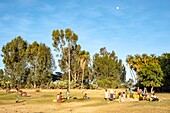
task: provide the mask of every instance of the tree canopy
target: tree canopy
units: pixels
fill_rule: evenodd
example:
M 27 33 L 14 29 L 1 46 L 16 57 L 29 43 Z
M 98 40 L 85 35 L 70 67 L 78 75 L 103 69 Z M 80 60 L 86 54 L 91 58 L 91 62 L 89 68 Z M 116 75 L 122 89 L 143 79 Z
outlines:
M 139 83 L 145 86 L 150 87 L 151 87 L 151 91 L 152 91 L 154 87 L 159 87 L 163 85 L 163 83 L 162 83 L 164 75 L 161 69 L 161 67 L 159 63 L 158 58 L 153 54 L 152 53 L 149 57 L 147 54 L 139 55 L 137 54 L 133 56 L 129 55 L 126 60 L 130 68 L 131 69 L 136 72 L 138 83 Z
M 99 84 L 104 87 L 115 87 L 119 86 L 120 83 L 125 82 L 126 76 L 125 78 L 126 74 L 125 68 L 122 63 L 122 60 L 118 59 L 118 57 L 116 56 L 114 51 L 110 52 L 107 51 L 105 47 L 100 49 L 100 53 L 96 53 L 93 58 L 93 67 L 94 73 L 98 80 L 99 80 Z
M 51 52 L 50 48 L 48 47 L 44 44 L 38 44 L 37 42 L 33 42 L 33 44 L 29 44 L 19 36 L 19 37 L 14 38 L 12 41 L 3 46 L 2 50 L 3 54 L 2 53 L 3 61 L 3 62 L 5 66 L 4 71 L 5 81 L 10 83 L 10 86 L 14 88 L 15 87 L 33 87 L 34 84 L 34 88 L 44 86 L 42 85 L 47 85 L 48 81 L 49 83 L 51 79 L 51 77 L 50 77 L 54 68 L 54 61 Z

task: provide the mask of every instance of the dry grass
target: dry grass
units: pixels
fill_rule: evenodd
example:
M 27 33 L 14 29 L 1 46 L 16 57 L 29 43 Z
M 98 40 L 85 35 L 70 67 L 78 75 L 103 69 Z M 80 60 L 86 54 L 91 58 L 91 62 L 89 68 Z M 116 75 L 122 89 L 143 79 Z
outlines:
M 111 101 L 106 101 L 102 98 L 104 98 L 104 90 L 71 90 L 71 94 L 72 98 L 69 100 L 65 101 L 62 103 L 56 103 L 52 101 L 56 98 L 56 94 L 60 92 L 63 92 L 63 96 L 65 96 L 65 94 L 66 90 L 41 90 L 41 92 L 35 92 L 35 90 L 25 90 L 23 91 L 27 91 L 30 96 L 31 97 L 20 97 L 20 101 L 19 103 L 15 103 L 16 98 L 16 94 L 14 89 L 12 93 L 7 94 L 4 90 L 0 90 L 0 113 L 170 113 L 170 94 L 168 93 L 163 93 L 157 94 L 158 97 L 163 99 L 164 101 L 163 102 L 159 102 L 137 101 L 128 101 L 121 103 L 117 103 L 119 102 L 115 100 L 110 102 Z M 82 98 L 85 92 L 86 93 L 87 93 L 90 98 L 90 100 L 83 100 Z M 77 97 L 77 100 L 74 100 L 73 97 Z

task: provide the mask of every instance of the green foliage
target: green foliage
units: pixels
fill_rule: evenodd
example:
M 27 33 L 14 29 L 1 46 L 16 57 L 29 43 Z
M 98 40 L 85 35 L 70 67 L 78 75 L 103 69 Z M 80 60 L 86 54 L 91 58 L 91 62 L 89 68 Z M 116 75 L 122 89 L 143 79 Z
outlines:
M 164 74 L 164 81 L 163 79 L 164 86 L 170 86 L 170 53 L 166 53 L 162 54 L 162 55 L 158 57 L 161 65 L 161 68 Z
M 133 84 L 134 80 L 133 82 L 133 79 L 130 78 L 123 86 L 126 88 L 133 88 L 134 85 Z
M 15 84 L 16 85 L 19 85 L 21 87 L 23 83 L 25 75 L 26 77 L 27 75 L 26 71 L 27 69 L 27 65 L 26 61 L 25 52 L 27 48 L 27 43 L 28 42 L 24 41 L 20 36 L 16 38 L 12 40 L 12 41 L 8 43 L 4 46 L 3 46 L 2 50 L 3 54 L 2 57 L 3 55 L 3 62 L 5 66 L 5 76 L 9 76 L 10 78 L 9 80 L 12 85 L 13 88 Z
M 98 84 L 97 83 L 95 84 L 89 84 L 90 89 L 97 89 L 98 88 Z
M 163 85 L 163 79 L 164 75 L 161 69 L 161 67 L 157 57 L 153 54 L 152 54 L 149 56 L 145 54 L 141 55 L 142 56 L 138 55 L 134 55 L 134 56 L 129 55 L 127 59 L 126 60 L 126 61 L 128 64 L 130 68 L 131 69 L 135 71 L 138 76 L 138 83 L 139 83 L 145 86 L 153 88 L 150 90 L 152 91 L 154 87 L 161 87 L 159 86 Z
M 46 88 L 48 84 L 49 84 L 51 80 L 51 76 L 52 72 L 55 68 L 55 63 L 52 55 L 51 52 L 50 48 L 48 47 L 44 44 L 38 44 L 36 41 L 31 44 L 30 43 L 26 52 L 26 54 L 29 66 L 30 72 L 29 71 L 28 83 L 33 85 L 35 89 L 37 87 Z
M 3 69 L 0 69 L 0 88 L 3 84 L 4 73 Z
M 57 81 L 55 85 L 57 87 L 55 88 L 63 89 L 67 89 L 68 87 L 68 80 L 63 80 L 65 81 Z
M 40 89 L 36 89 L 35 92 L 41 92 L 41 90 Z
M 80 76 L 81 78 L 82 84 L 83 86 L 83 82 L 85 74 L 85 69 L 89 68 L 88 67 L 89 61 L 90 59 L 89 52 L 85 51 L 86 50 L 81 51 L 81 46 L 76 44 L 78 37 L 75 33 L 70 30 L 72 29 L 66 29 L 65 31 L 61 30 L 54 30 L 52 33 L 53 46 L 58 53 L 60 58 L 59 59 L 59 68 L 60 66 L 62 73 L 63 71 L 63 78 L 66 78 L 63 80 L 69 79 L 69 77 L 71 81 L 75 81 L 72 83 L 75 83 L 80 80 Z
M 163 73 L 160 67 L 160 65 L 156 64 L 158 65 L 154 64 L 151 63 L 147 65 L 143 65 L 140 70 L 139 70 L 137 74 L 140 76 L 138 78 L 142 85 L 146 86 L 147 87 L 151 86 L 154 87 L 159 87 L 164 84 L 162 84 L 163 77 Z
M 99 87 L 108 88 L 115 88 L 119 86 L 119 82 L 121 81 L 116 80 L 112 81 L 108 78 L 100 78 L 102 79 L 98 80 L 98 85 Z
M 115 54 L 115 53 L 113 50 L 111 53 L 107 52 L 106 48 L 102 48 L 101 47 L 99 55 L 98 53 L 94 55 L 93 60 L 93 68 L 94 72 L 93 72 L 94 74 L 98 80 L 98 82 L 99 86 L 104 87 L 113 87 L 118 86 L 118 84 L 122 83 L 120 82 L 125 82 L 126 76 L 125 78 L 126 73 L 125 68 L 123 65 L 121 60 L 119 60 Z
M 33 42 L 33 44 L 29 44 L 29 46 L 26 41 L 24 41 L 20 36 L 16 38 L 15 38 L 10 42 L 5 45 L 2 49 L 3 55 L 3 62 L 5 66 L 4 71 L 4 75 L 3 82 L 9 82 L 9 85 L 14 88 L 14 87 L 25 88 L 25 87 L 30 88 L 35 87 L 33 88 L 40 87 L 46 87 L 46 85 L 48 85 L 51 80 L 51 74 L 54 68 L 54 61 L 51 52 L 50 48 L 48 47 L 44 44 L 38 44 L 37 42 Z

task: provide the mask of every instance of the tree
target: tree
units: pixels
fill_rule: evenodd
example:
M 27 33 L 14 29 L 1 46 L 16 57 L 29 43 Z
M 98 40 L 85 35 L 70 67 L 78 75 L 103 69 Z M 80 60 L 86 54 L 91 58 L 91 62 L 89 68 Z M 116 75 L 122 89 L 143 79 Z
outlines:
M 138 76 L 137 75 L 138 80 L 138 84 L 139 83 L 147 87 L 151 87 L 151 92 L 152 92 L 154 87 L 160 87 L 162 84 L 163 76 L 164 76 L 159 63 L 157 57 L 153 54 L 152 54 L 149 56 L 145 54 L 141 55 L 143 56 L 138 55 L 134 55 L 134 57 L 132 56 L 127 58 L 126 60 L 129 65 L 130 65 L 131 69 L 133 69 L 136 73 Z
M 122 60 L 118 59 L 117 56 L 116 56 L 114 51 L 113 50 L 110 54 L 110 52 L 107 52 L 106 48 L 101 48 L 100 51 L 100 53 L 96 53 L 93 58 L 93 70 L 94 74 L 98 80 L 99 86 L 106 87 L 115 87 L 119 85 L 122 81 L 121 82 L 121 78 L 123 79 L 125 75 L 125 69 L 122 63 Z
M 53 46 L 57 52 L 61 52 L 61 53 L 66 50 L 68 50 L 68 56 L 67 54 L 68 60 L 67 62 L 66 60 L 66 62 L 68 69 L 67 68 L 69 75 L 68 79 L 69 78 L 68 82 L 69 80 L 68 87 L 70 91 L 70 82 L 71 74 L 71 70 L 70 63 L 71 65 L 70 56 L 70 47 L 72 47 L 72 45 L 76 45 L 77 39 L 78 41 L 78 36 L 74 33 L 70 30 L 72 29 L 66 29 L 65 32 L 62 30 L 54 30 L 52 33 Z M 61 56 L 63 55 L 61 54 L 60 54 Z M 64 49 L 67 48 L 69 49 Z
M 27 58 L 28 62 L 26 63 L 30 64 L 28 66 L 30 70 L 30 73 L 27 81 L 29 86 L 33 81 L 34 88 L 39 87 L 44 87 L 50 83 L 52 79 L 52 72 L 55 68 L 55 63 L 52 55 L 51 52 L 50 48 L 48 47 L 44 44 L 38 44 L 36 41 L 31 44 L 29 44 L 29 45 L 26 52 L 27 52 Z
M 4 73 L 3 69 L 0 69 L 0 87 L 1 87 L 4 81 L 3 79 L 4 75 Z
M 133 79 L 130 78 L 125 84 L 125 87 L 130 88 L 134 87 L 133 86 L 133 81 L 134 83 Z
M 120 79 L 122 83 L 125 83 L 126 81 L 126 69 L 124 65 L 122 66 L 124 67 L 120 68 L 122 70 L 119 70 L 123 73 L 120 74 Z
M 83 84 L 84 76 L 85 72 L 84 74 L 85 69 L 87 66 L 87 62 L 91 60 L 90 59 L 89 52 L 87 52 L 84 50 L 79 52 L 80 60 L 80 66 L 82 69 L 82 81 L 81 88 L 83 88 Z
M 24 74 L 26 74 L 26 69 L 27 65 L 25 56 L 25 52 L 27 48 L 27 42 L 25 41 L 19 36 L 20 37 L 15 38 L 10 42 L 6 44 L 6 45 L 2 47 L 3 57 L 3 62 L 5 65 L 5 76 L 9 76 L 10 78 L 9 80 L 12 85 L 13 88 L 15 85 L 19 85 L 21 88 L 21 84 L 22 84 L 24 80 L 24 76 L 28 76 Z
M 163 73 L 159 64 L 156 64 L 151 61 L 146 64 L 142 65 L 141 69 L 140 70 L 139 72 L 138 70 L 138 77 L 139 75 L 138 79 L 141 83 L 143 85 L 147 87 L 150 87 L 151 85 L 151 92 L 153 92 L 153 88 L 155 87 L 159 87 L 164 84 L 162 84 L 163 77 Z
M 164 86 L 170 86 L 170 53 L 166 53 L 162 54 L 162 55 L 158 57 L 161 67 L 162 70 L 164 74 L 164 81 L 163 79 Z
M 133 82 L 137 80 L 134 78 L 136 78 L 134 73 L 133 72 L 133 65 L 134 61 L 133 63 L 134 57 L 132 55 L 128 55 L 126 59 L 127 65 L 128 68 L 129 66 L 131 76 L 133 81 Z

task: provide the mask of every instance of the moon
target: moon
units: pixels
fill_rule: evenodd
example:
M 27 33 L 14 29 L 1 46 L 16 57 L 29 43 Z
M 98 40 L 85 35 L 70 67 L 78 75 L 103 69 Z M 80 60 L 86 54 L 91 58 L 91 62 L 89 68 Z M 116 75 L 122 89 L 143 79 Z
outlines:
M 116 7 L 117 10 L 119 10 L 119 7 Z

